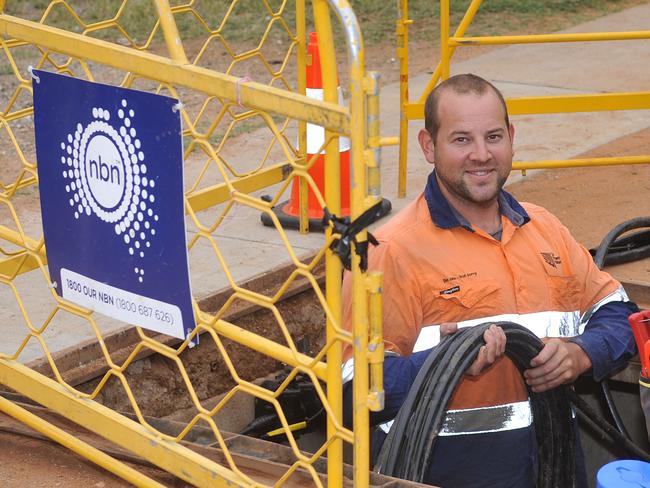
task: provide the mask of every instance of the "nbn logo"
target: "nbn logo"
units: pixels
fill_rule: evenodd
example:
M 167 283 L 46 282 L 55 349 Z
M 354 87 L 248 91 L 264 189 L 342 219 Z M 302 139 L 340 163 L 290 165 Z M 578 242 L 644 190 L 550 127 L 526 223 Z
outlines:
M 120 186 L 122 181 L 120 168 L 121 164 L 116 162 L 110 165 L 102 161 L 102 155 L 98 154 L 97 160 L 89 160 L 90 174 L 90 178 L 98 179 L 104 182 L 109 182 Z
M 125 159 L 128 166 L 128 153 L 121 155 L 120 145 L 125 147 L 121 137 L 114 129 L 104 122 L 99 122 L 94 126 L 83 151 L 82 165 L 84 166 L 83 171 L 88 180 L 88 185 L 92 199 L 105 210 L 112 210 L 119 206 L 125 195 Z

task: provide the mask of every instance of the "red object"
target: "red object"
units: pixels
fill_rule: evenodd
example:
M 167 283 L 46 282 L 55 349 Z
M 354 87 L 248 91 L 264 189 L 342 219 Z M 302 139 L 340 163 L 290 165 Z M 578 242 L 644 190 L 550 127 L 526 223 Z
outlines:
M 321 67 L 319 50 L 316 32 L 310 32 L 307 50 L 308 54 L 308 60 L 312 61 L 307 65 L 306 72 L 306 88 L 314 88 L 321 89 L 323 88 Z
M 316 99 L 323 100 L 323 86 L 319 50 L 316 33 L 312 31 L 309 35 L 308 52 L 311 62 L 306 69 L 306 86 L 308 90 L 307 95 Z M 341 209 L 339 216 L 350 216 L 350 156 L 349 143 L 346 147 L 340 149 L 340 187 Z M 321 147 L 324 141 L 324 133 L 320 127 L 308 124 L 307 131 L 307 161 L 311 160 L 313 156 Z M 299 217 L 300 211 L 299 195 L 300 177 L 294 177 L 292 184 L 291 199 L 281 208 L 283 213 L 291 217 Z M 308 172 L 324 197 L 325 179 L 324 172 L 325 158 L 324 154 L 320 154 Z M 324 213 L 312 189 L 308 186 L 308 219 L 321 219 Z M 346 146 L 346 142 L 340 141 L 340 146 Z M 339 104 L 342 98 L 339 94 Z
M 650 376 L 650 311 L 646 310 L 631 315 L 628 319 L 632 329 L 639 352 L 641 363 L 641 374 L 646 378 Z
M 350 198 L 349 173 L 349 150 L 340 153 L 341 195 L 341 211 L 339 216 L 350 216 Z M 300 208 L 299 200 L 300 178 L 295 176 L 292 183 L 291 198 L 282 209 L 286 214 L 294 216 L 299 216 Z M 319 189 L 319 190 L 324 197 L 324 183 L 325 179 L 324 174 L 324 155 L 319 155 L 313 166 L 310 168 L 309 173 Z M 313 190 L 308 186 L 308 219 L 321 219 L 324 213 Z M 312 155 L 307 154 L 307 160 L 309 161 Z

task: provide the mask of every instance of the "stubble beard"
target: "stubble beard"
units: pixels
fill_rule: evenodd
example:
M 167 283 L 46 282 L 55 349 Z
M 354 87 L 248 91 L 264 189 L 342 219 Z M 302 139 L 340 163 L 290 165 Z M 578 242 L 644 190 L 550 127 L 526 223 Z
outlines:
M 479 191 L 480 195 L 476 195 L 462 178 L 455 180 L 448 179 L 445 175 L 441 175 L 438 171 L 438 177 L 440 181 L 452 195 L 466 203 L 476 205 L 483 207 L 488 207 L 496 201 L 499 193 L 505 184 L 507 177 L 497 173 L 497 181 L 493 191 L 492 191 L 486 195 Z

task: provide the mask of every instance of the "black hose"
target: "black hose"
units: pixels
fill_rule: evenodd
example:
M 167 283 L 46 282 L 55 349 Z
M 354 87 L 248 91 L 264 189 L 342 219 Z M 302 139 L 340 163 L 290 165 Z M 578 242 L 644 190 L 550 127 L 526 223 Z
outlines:
M 611 418 L 619 433 L 627 439 L 630 440 L 631 438 L 619 413 L 612 395 L 611 392 L 608 378 L 603 378 L 600 383 L 601 390 Z
M 644 230 L 639 232 L 633 233 L 619 238 L 612 242 L 605 257 L 604 264 L 606 266 L 621 264 L 641 259 L 650 256 L 650 230 Z M 588 250 L 594 257 L 598 249 L 597 248 Z
M 642 231 L 617 239 L 621 235 L 632 230 L 643 228 L 650 228 L 650 217 L 640 217 L 631 219 L 616 226 L 605 236 L 597 248 L 591 251 L 597 266 L 601 269 L 607 265 L 620 264 L 644 258 L 650 256 L 650 230 Z
M 383 445 L 375 468 L 381 473 L 415 481 L 422 482 L 432 456 L 438 434 L 444 420 L 449 400 L 466 369 L 471 365 L 484 342 L 483 335 L 490 322 L 462 330 L 442 340 L 438 347 L 434 348 L 419 372 L 405 400 Z M 538 436 L 539 461 L 538 488 L 548 488 L 561 486 L 572 487 L 575 476 L 575 466 L 569 467 L 566 460 L 574 458 L 575 436 L 566 386 L 536 394 L 530 390 L 531 406 Z M 531 332 L 520 325 L 508 322 L 497 322 L 506 334 L 506 353 L 517 367 L 522 371 L 530 367 L 530 360 L 538 354 L 542 347 L 541 341 Z
M 650 233 L 648 229 L 621 237 L 621 235 L 632 230 L 650 227 L 650 217 L 638 217 L 624 222 L 614 227 L 603 239 L 595 250 L 591 250 L 596 266 L 601 269 L 605 266 L 625 263 L 650 256 Z M 609 381 L 606 377 L 600 383 L 604 399 L 616 428 L 627 440 L 631 438 L 621 418 L 610 391 Z
M 641 448 L 620 432 L 617 428 L 606 421 L 584 400 L 572 390 L 569 390 L 569 397 L 580 419 L 590 426 L 593 430 L 600 434 L 602 438 L 608 438 L 624 449 L 635 458 L 648 462 L 650 462 L 650 454 Z
M 267 431 L 271 429 L 276 428 L 279 421 L 277 415 L 273 414 L 265 414 L 267 415 L 262 415 L 255 418 L 242 430 L 238 433 L 241 435 L 245 435 L 249 436 L 258 437 Z
M 380 473 L 422 483 L 429 466 L 437 438 L 446 414 L 448 403 L 465 370 L 471 365 L 484 342 L 482 338 L 485 331 L 492 323 L 486 323 L 470 328 L 461 329 L 456 333 L 443 339 L 437 347 L 433 349 L 417 375 L 380 451 L 375 468 Z M 536 393 L 528 388 L 538 445 L 538 488 L 572 487 L 576 477 L 575 464 L 567 461 L 575 458 L 575 424 L 572 419 L 571 408 L 572 403 L 578 416 L 602 437 L 611 439 L 635 458 L 650 462 L 650 455 L 638 446 L 603 418 L 568 386 L 564 385 L 541 393 Z M 529 368 L 531 359 L 537 355 L 542 347 L 541 341 L 529 330 L 517 324 L 509 322 L 496 322 L 506 333 L 506 354 L 521 372 Z

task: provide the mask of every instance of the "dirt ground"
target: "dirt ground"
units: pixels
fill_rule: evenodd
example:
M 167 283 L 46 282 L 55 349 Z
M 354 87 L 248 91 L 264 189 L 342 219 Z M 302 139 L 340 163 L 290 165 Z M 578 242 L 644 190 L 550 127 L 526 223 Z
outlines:
M 58 444 L 24 436 L 2 432 L 0 436 L 2 451 L 0 466 L 0 486 L 10 488 L 124 488 L 134 486 L 120 478 Z M 130 464 L 133 468 L 167 486 L 182 488 L 191 486 L 172 476 L 149 467 Z

